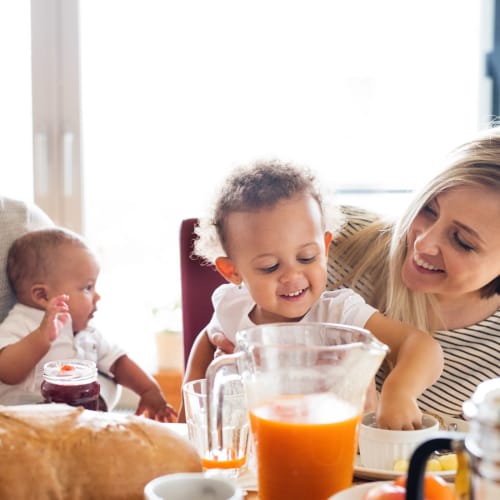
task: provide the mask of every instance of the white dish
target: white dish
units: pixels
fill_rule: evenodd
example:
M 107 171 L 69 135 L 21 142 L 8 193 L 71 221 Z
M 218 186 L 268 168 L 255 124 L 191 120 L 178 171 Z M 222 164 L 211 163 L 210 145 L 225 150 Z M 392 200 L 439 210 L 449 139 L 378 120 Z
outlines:
M 443 430 L 448 431 L 454 431 L 463 433 L 467 433 L 469 428 L 469 424 L 467 421 L 456 418 L 446 416 L 442 415 L 441 417 L 443 422 Z
M 361 464 L 359 454 L 356 458 L 354 470 L 354 476 L 361 479 L 376 480 L 393 480 L 402 475 L 403 473 L 391 470 L 374 469 L 365 467 Z M 448 481 L 453 481 L 457 472 L 453 470 L 451 471 L 433 471 L 432 473 L 439 476 Z
M 185 423 L 166 423 L 162 424 L 164 425 L 175 432 L 183 437 L 187 438 L 188 436 L 187 424 Z
M 402 459 L 409 459 L 419 444 L 435 436 L 439 429 L 439 422 L 437 418 L 429 414 L 423 414 L 422 419 L 422 428 L 411 430 L 394 430 L 377 427 L 375 412 L 369 412 L 363 416 L 359 431 L 359 454 L 361 458 L 361 463 L 370 468 L 375 469 L 391 470 L 396 461 Z
M 363 496 L 367 491 L 373 487 L 378 484 L 384 484 L 390 481 L 381 481 L 379 482 L 374 482 L 357 485 L 342 491 L 330 497 L 328 500 L 362 500 Z

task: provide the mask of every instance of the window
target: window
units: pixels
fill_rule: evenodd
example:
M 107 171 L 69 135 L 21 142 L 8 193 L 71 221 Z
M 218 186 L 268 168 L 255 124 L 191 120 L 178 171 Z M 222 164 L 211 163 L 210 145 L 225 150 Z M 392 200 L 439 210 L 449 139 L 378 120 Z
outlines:
M 0 60 L 4 69 L 0 87 L 0 155 L 0 184 L 2 188 L 2 194 L 15 198 L 33 201 L 32 138 L 30 46 L 31 42 L 30 29 L 30 14 L 28 2 L 2 2 L 0 6 Z
M 144 367 L 154 370 L 155 358 L 153 335 L 157 323 L 152 310 L 173 310 L 163 326 L 180 327 L 179 310 L 178 236 L 181 219 L 202 214 L 218 181 L 235 165 L 273 156 L 312 167 L 330 190 L 337 190 L 337 200 L 370 206 L 395 214 L 406 202 L 411 191 L 438 170 L 443 155 L 489 121 L 489 82 L 484 76 L 484 54 L 491 40 L 489 1 L 450 0 L 413 2 L 356 0 L 348 2 L 258 0 L 250 3 L 228 0 L 175 2 L 158 0 L 112 1 L 45 0 L 32 3 L 34 32 L 38 23 L 49 24 L 50 8 L 59 12 L 61 21 L 51 54 L 62 64 L 53 82 L 65 91 L 59 110 L 58 144 L 53 158 L 70 159 L 74 194 L 56 207 L 45 207 L 58 222 L 70 215 L 65 224 L 80 227 L 99 253 L 103 265 L 99 286 L 103 298 L 97 320 L 104 333 L 124 345 Z M 81 88 L 81 118 L 67 111 L 79 98 Z M 50 186 L 63 185 L 64 168 L 56 172 Z M 67 205 L 75 199 L 82 215 Z M 374 204 L 372 192 L 382 189 Z M 82 183 L 78 183 L 82 158 Z

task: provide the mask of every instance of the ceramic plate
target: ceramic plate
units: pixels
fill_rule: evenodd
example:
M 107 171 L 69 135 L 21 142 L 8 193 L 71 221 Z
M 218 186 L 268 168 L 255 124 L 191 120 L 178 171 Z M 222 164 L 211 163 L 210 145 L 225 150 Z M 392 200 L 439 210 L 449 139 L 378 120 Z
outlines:
M 444 431 L 455 431 L 463 433 L 467 433 L 468 431 L 469 425 L 467 421 L 451 417 L 445 416 L 441 416 L 443 422 L 442 426 Z
M 362 500 L 363 496 L 367 491 L 375 486 L 374 485 L 387 483 L 389 481 L 382 481 L 380 482 L 374 482 L 357 485 L 342 491 L 330 497 L 328 500 Z
M 393 480 L 402 475 L 403 473 L 391 470 L 375 469 L 362 466 L 360 462 L 359 454 L 356 458 L 354 470 L 354 476 L 358 478 L 372 480 Z M 456 474 L 455 469 L 450 471 L 433 471 L 432 473 L 439 476 L 448 481 L 453 481 Z
M 185 423 L 164 423 L 163 425 L 167 427 L 183 437 L 187 438 L 188 436 L 187 424 Z

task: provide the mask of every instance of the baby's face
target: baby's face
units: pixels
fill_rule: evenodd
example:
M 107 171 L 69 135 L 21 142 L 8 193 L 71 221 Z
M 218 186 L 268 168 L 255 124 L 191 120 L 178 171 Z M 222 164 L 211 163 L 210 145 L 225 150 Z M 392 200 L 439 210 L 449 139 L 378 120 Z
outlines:
M 99 273 L 99 266 L 95 257 L 89 250 L 71 245 L 65 245 L 58 251 L 57 260 L 54 267 L 55 271 L 49 281 L 49 299 L 56 295 L 65 294 L 69 296 L 68 306 L 72 319 L 73 331 L 77 332 L 87 327 L 88 323 L 97 309 L 96 305 L 100 297 L 96 290 L 96 283 Z
M 251 314 L 251 319 L 258 324 L 273 322 L 298 320 L 307 312 L 325 289 L 327 274 L 327 251 L 320 208 L 315 200 L 308 196 L 301 196 L 286 200 L 282 200 L 273 207 L 254 212 L 237 212 L 230 215 L 227 222 L 227 236 L 229 256 L 242 280 L 246 285 L 257 306 Z

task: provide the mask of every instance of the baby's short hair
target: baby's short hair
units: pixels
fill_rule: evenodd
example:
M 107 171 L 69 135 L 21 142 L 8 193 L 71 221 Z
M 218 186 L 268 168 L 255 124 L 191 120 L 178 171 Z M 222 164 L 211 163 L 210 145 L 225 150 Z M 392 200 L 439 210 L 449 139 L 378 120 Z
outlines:
M 79 235 L 67 229 L 61 228 L 48 228 L 28 232 L 16 239 L 9 249 L 7 260 L 7 274 L 11 286 L 17 296 L 27 291 L 25 287 L 30 287 L 34 282 L 44 282 L 57 262 L 57 249 L 64 245 L 73 245 L 81 248 L 88 249 L 87 245 Z

